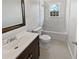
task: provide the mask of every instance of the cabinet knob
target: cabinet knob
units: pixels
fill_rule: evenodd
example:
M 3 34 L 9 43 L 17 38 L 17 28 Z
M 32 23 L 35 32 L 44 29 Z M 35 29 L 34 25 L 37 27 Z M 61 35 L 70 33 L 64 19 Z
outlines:
M 77 42 L 75 42 L 73 41 L 72 43 L 77 46 Z
M 30 56 L 32 59 L 32 54 Z
M 32 59 L 32 53 L 29 58 L 28 56 L 28 59 Z
M 28 59 L 31 59 L 29 56 Z

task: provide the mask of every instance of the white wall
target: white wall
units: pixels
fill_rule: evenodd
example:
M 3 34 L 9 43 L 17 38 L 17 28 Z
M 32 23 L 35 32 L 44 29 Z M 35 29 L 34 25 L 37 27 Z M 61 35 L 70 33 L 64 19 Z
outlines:
M 65 6 L 66 1 L 65 3 L 66 0 L 45 0 L 44 5 L 44 22 L 43 29 L 47 31 L 61 32 L 66 32 L 66 23 L 65 14 L 65 10 L 66 4 Z M 49 7 L 49 6 L 53 4 L 56 3 L 60 4 L 60 12 L 59 10 L 60 15 L 56 17 L 57 16 L 53 17 L 55 16 L 50 16 Z
M 39 15 L 40 13 L 39 17 L 40 16 L 39 20 L 40 18 L 39 23 L 39 24 L 42 28 L 44 20 L 44 0 L 40 0 L 40 6 L 39 4 L 40 8 L 39 13 L 40 11 Z
M 35 28 L 39 26 L 39 19 L 40 21 L 39 16 L 39 0 L 25 0 L 26 5 L 25 3 L 26 7 L 25 8 L 26 19 L 26 22 L 27 30 L 30 31 Z
M 74 41 L 75 43 L 77 41 L 76 36 L 77 22 L 77 7 L 76 3 L 77 5 L 77 0 L 70 0 L 72 1 L 67 0 L 67 4 L 68 2 L 67 7 L 66 16 L 67 22 L 67 26 L 68 38 L 68 42 L 69 48 L 71 52 L 71 55 L 74 57 L 76 57 L 76 47 L 77 49 L 76 44 L 75 46 L 72 42 Z M 69 10 L 68 11 L 68 9 L 69 9 Z

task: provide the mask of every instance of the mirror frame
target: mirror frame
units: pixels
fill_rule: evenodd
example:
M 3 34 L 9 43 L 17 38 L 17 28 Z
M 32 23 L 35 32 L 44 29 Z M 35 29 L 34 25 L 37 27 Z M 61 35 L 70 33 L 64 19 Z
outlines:
M 22 13 L 22 17 L 23 23 L 11 26 L 10 27 L 2 28 L 2 33 L 3 33 L 16 29 L 21 27 L 25 25 L 25 7 L 24 0 L 21 0 L 21 5 Z

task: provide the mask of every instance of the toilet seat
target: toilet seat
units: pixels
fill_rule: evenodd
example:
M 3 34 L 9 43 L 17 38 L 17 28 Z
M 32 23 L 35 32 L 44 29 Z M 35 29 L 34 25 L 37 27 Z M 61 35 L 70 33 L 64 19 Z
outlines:
M 40 35 L 39 39 L 40 38 L 42 40 L 46 41 L 50 41 L 51 39 L 52 38 L 48 35 Z

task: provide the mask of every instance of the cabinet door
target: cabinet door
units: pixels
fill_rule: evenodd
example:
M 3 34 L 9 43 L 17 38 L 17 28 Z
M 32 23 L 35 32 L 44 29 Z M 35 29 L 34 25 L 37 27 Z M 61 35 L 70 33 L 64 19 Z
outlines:
M 23 52 L 15 59 L 25 59 L 25 53 Z
M 32 56 L 33 54 L 33 59 L 38 59 L 39 57 L 39 41 L 38 36 L 35 40 L 35 41 L 33 45 Z

